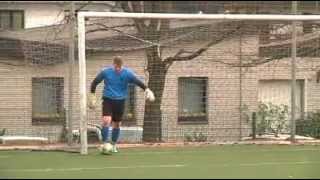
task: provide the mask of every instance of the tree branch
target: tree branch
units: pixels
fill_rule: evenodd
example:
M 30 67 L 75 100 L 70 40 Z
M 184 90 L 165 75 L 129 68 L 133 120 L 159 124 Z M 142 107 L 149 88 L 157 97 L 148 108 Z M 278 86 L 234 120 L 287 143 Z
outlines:
M 121 4 L 122 9 L 126 12 L 142 12 L 142 8 L 140 2 L 136 1 L 122 1 Z M 134 22 L 139 33 L 140 32 L 145 32 L 143 31 L 147 28 L 146 27 L 144 23 L 144 20 L 133 19 Z
M 116 29 L 117 28 L 132 27 L 134 27 L 134 24 L 126 24 L 115 26 L 110 27 L 105 25 L 101 23 L 93 23 L 86 26 L 92 26 L 96 25 L 105 27 L 103 28 L 99 28 L 86 31 L 86 33 L 91 33 L 99 31 L 114 30 L 121 31 Z
M 0 61 L 0 64 L 9 65 L 10 66 L 21 67 L 25 66 L 25 64 L 21 64 L 15 63 L 17 64 L 6 62 Z
M 225 64 L 232 67 L 253 67 L 267 63 L 272 61 L 281 59 L 283 57 L 271 57 L 269 58 L 264 58 L 254 61 L 255 62 L 245 63 L 240 64 L 238 63 L 223 63 Z
M 95 29 L 96 32 L 96 30 L 100 30 L 100 31 L 104 30 L 106 31 L 110 30 L 118 32 L 118 33 L 131 38 L 145 43 L 150 44 L 152 45 L 150 46 L 160 46 L 158 45 L 160 44 L 156 43 L 146 40 L 142 39 L 137 37 L 123 32 L 119 30 L 112 27 L 109 27 L 103 24 L 97 23 L 96 24 L 96 25 L 104 27 L 102 28 Z M 88 31 L 85 33 L 89 33 L 94 31 L 94 30 L 90 30 L 92 31 Z
M 203 47 L 199 49 L 191 54 L 186 56 L 181 56 L 182 52 L 186 52 L 184 50 L 180 50 L 178 53 L 171 57 L 168 57 L 163 61 L 169 63 L 175 61 L 186 61 L 191 60 L 199 56 L 204 52 L 208 50 L 211 46 L 217 44 L 222 41 L 238 32 L 240 28 L 240 26 L 238 26 L 238 27 L 231 31 L 222 35 L 217 37 Z
M 241 28 L 239 24 L 239 26 L 228 32 L 221 35 L 221 36 L 217 37 L 198 50 L 192 52 L 181 49 L 174 55 L 163 60 L 166 64 L 167 62 L 168 68 L 173 62 L 178 61 L 188 61 L 193 59 L 199 56 L 204 52 L 208 50 L 211 46 L 217 44 L 222 41 L 230 37 L 235 35 L 236 33 L 241 31 L 240 28 Z M 241 63 L 243 64 L 237 63 L 230 63 L 218 60 L 215 60 L 212 62 L 216 62 L 221 63 L 227 65 L 231 67 L 253 67 L 270 62 L 275 60 L 279 60 L 283 58 L 288 57 L 288 54 L 284 53 L 277 53 L 270 57 L 251 59 L 247 59 L 248 63 Z M 304 50 L 304 54 L 306 53 Z

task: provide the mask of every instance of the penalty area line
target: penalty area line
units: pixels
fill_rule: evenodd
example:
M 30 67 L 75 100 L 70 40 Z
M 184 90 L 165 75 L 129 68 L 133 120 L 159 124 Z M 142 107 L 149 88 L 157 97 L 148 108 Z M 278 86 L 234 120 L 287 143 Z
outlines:
M 10 172 L 63 172 L 74 171 L 93 170 L 115 169 L 125 169 L 144 168 L 179 168 L 187 166 L 184 164 L 169 164 L 167 165 L 146 165 L 128 166 L 115 166 L 99 167 L 95 167 L 89 168 L 91 167 L 83 168 L 63 168 L 58 169 L 52 168 L 34 169 L 0 169 L 0 173 L 1 171 Z

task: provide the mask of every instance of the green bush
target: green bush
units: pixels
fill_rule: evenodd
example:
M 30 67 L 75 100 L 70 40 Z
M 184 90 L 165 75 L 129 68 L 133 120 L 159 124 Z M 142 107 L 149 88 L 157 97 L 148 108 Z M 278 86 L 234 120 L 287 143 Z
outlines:
M 257 125 L 256 130 L 257 134 L 261 135 L 267 133 L 273 133 L 278 138 L 278 134 L 287 132 L 289 123 L 288 125 L 289 119 L 288 121 L 289 115 L 288 106 L 286 105 L 277 105 L 270 103 L 264 104 L 266 103 L 260 103 L 258 107 L 257 117 L 257 121 L 256 123 Z
M 193 140 L 192 136 L 188 134 L 185 134 L 184 137 L 184 141 L 187 142 L 192 142 Z
M 1 129 L 0 132 L 0 136 L 4 136 L 6 133 L 6 129 Z
M 184 137 L 184 141 L 187 142 L 206 142 L 207 140 L 207 136 L 205 135 L 201 132 L 199 133 L 193 132 L 193 135 L 189 134 L 185 134 Z
M 320 112 L 309 112 L 305 118 L 304 119 L 300 119 L 296 121 L 296 134 L 298 135 L 311 137 L 320 139 Z

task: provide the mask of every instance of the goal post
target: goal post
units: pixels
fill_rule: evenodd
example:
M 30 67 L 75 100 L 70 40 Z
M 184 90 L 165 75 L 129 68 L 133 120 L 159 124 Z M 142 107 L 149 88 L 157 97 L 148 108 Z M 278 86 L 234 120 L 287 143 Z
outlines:
M 80 113 L 79 111 L 80 117 L 80 140 L 81 144 L 80 146 L 81 148 L 80 153 L 83 154 L 87 154 L 88 152 L 87 131 L 87 103 L 86 82 L 86 63 L 85 58 L 86 60 L 85 47 L 85 14 L 79 13 L 78 16 L 78 39 L 79 67 L 79 85 L 80 103 L 79 101 L 80 107 Z
M 143 19 L 168 19 L 191 20 L 235 20 L 258 21 L 287 21 L 291 22 L 298 21 L 320 21 L 320 15 L 282 15 L 266 14 L 262 15 L 244 14 L 181 14 L 159 13 L 136 13 L 114 12 L 78 12 L 78 41 L 79 75 L 79 85 L 80 103 L 79 101 L 80 109 L 80 120 L 81 142 L 81 154 L 88 154 L 87 129 L 87 101 L 86 78 L 86 51 L 85 53 L 86 45 L 86 35 L 85 18 L 120 18 Z M 292 96 L 295 97 L 294 93 Z

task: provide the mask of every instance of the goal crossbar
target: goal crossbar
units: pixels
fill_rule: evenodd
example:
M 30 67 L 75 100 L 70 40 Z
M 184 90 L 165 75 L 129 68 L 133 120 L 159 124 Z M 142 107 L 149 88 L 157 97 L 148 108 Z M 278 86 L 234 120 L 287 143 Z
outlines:
M 286 15 L 264 14 L 258 14 L 260 15 L 252 14 L 188 14 L 156 13 L 135 13 L 115 12 L 78 12 L 78 16 L 79 18 L 90 17 L 101 17 L 120 18 L 124 18 L 147 19 L 185 19 L 196 20 L 194 19 L 201 20 L 274 20 L 293 21 L 320 20 L 320 15 Z

